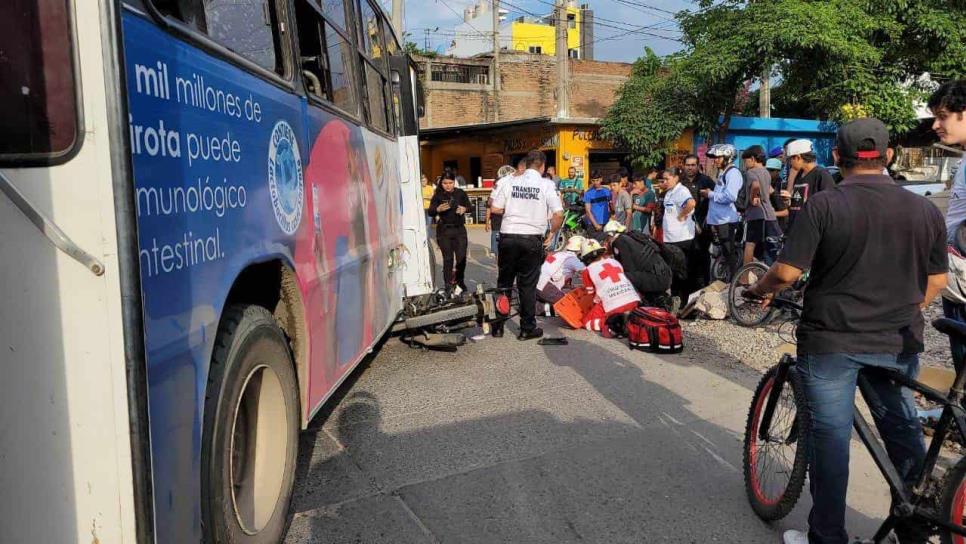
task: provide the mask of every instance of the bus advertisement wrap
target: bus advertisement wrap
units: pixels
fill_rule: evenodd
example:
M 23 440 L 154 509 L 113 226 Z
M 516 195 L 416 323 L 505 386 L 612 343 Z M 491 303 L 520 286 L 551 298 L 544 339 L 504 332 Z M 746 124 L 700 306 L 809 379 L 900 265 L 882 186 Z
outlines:
M 381 336 L 400 309 L 402 288 L 390 264 L 391 253 L 401 245 L 399 162 L 397 142 L 310 104 L 305 98 L 243 70 L 169 34 L 142 16 L 127 10 L 123 18 L 129 110 L 129 130 L 139 229 L 157 542 L 197 542 L 201 540 L 201 448 L 208 372 L 225 303 L 239 291 L 238 278 L 263 263 L 277 262 L 294 273 L 302 303 L 307 360 L 298 364 L 302 419 L 306 419 Z

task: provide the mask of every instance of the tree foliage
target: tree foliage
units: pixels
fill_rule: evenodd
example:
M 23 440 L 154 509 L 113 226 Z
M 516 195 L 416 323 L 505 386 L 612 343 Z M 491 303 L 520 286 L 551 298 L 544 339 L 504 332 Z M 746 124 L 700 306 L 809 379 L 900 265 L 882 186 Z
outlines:
M 618 98 L 603 123 L 605 133 L 638 154 L 652 159 L 666 150 L 686 126 L 708 135 L 725 129 L 732 115 L 757 110 L 757 96 L 747 94 L 748 84 L 768 73 L 774 85 L 773 102 L 776 111 L 838 122 L 862 114 L 879 117 L 898 133 L 908 130 L 916 124 L 914 105 L 932 83 L 966 75 L 966 8 L 964 0 L 702 0 L 699 10 L 678 13 L 684 47 L 681 52 L 661 59 L 648 50 L 635 64 L 632 76 L 618 92 Z

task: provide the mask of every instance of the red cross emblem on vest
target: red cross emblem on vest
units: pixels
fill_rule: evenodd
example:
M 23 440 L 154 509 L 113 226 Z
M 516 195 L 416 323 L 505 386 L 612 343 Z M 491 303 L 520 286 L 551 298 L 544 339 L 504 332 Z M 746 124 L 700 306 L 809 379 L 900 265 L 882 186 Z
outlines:
M 621 268 L 616 267 L 609 263 L 605 263 L 603 266 L 599 276 L 602 279 L 610 279 L 613 283 L 617 283 L 619 281 L 622 270 Z
M 546 257 L 546 263 L 551 263 L 555 262 L 556 258 L 555 258 L 554 254 L 551 254 Z

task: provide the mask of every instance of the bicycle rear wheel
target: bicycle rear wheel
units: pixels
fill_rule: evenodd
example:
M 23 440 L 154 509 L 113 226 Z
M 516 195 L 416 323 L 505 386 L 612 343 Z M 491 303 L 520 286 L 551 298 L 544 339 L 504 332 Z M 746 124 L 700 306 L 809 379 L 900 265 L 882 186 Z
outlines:
M 950 522 L 962 526 L 966 517 L 966 458 L 962 458 L 955 466 L 946 473 L 939 510 L 937 516 Z M 966 537 L 956 535 L 950 532 L 940 530 L 942 544 L 966 544 Z
M 766 321 L 771 312 L 771 308 L 763 308 L 758 302 L 746 300 L 743 296 L 744 292 L 762 278 L 768 272 L 768 267 L 761 262 L 753 261 L 743 266 L 739 269 L 729 285 L 728 300 L 729 313 L 738 324 L 748 327 L 758 326 Z
M 810 431 L 811 423 L 801 378 L 793 367 L 787 372 L 766 437 L 762 438 L 761 428 L 762 420 L 769 397 L 776 383 L 779 366 L 775 365 L 765 374 L 757 386 L 749 412 L 744 441 L 744 473 L 746 493 L 753 510 L 762 520 L 771 521 L 783 518 L 793 509 L 802 492 L 807 470 L 807 438 Z

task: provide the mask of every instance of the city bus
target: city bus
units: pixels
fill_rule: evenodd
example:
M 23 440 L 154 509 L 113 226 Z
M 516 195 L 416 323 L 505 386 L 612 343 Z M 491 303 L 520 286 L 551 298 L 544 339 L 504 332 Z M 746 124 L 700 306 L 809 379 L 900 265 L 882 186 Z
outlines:
M 3 304 L 0 338 L 4 376 L 0 384 L 0 524 L 3 543 L 118 542 L 277 542 L 284 536 L 295 474 L 298 434 L 391 327 L 406 298 L 432 292 L 432 270 L 420 193 L 417 133 L 421 96 L 414 66 L 376 0 L 6 0 L 0 8 L 0 285 Z

